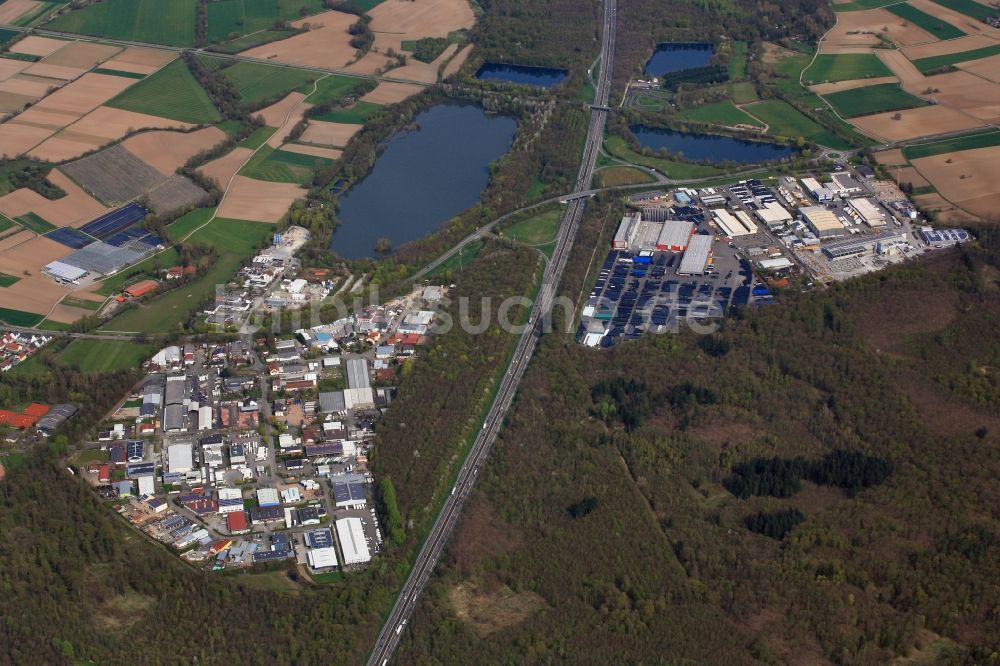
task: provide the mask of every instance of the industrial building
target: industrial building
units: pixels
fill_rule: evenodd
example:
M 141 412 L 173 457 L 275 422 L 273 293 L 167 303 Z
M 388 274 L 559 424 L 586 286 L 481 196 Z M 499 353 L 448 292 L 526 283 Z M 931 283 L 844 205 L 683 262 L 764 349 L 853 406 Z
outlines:
M 768 202 L 756 209 L 754 213 L 768 228 L 773 229 L 782 227 L 793 219 L 791 213 L 780 204 L 776 202 Z
M 336 567 L 338 563 L 336 555 L 336 551 L 334 547 L 325 547 L 323 548 L 312 548 L 307 551 L 307 558 L 310 569 L 316 570 Z
M 637 227 L 641 219 L 641 213 L 637 212 L 631 215 L 624 215 L 612 242 L 612 247 L 616 249 L 626 249 L 630 247 Z
M 368 361 L 362 357 L 347 360 L 346 369 L 346 379 L 347 389 L 343 391 L 346 409 L 365 408 L 374 407 L 374 394 L 370 384 L 370 378 Z
M 803 217 L 807 225 L 817 237 L 824 238 L 841 236 L 846 234 L 847 230 L 834 213 L 828 209 L 822 206 L 809 206 L 811 207 L 800 208 L 799 212 Z
M 833 193 L 830 189 L 823 186 L 814 178 L 811 177 L 801 178 L 801 183 L 813 198 L 820 202 L 829 201 L 833 199 Z
M 694 233 L 695 227 L 690 221 L 669 220 L 662 223 L 660 232 L 656 241 L 656 249 L 662 251 L 684 251 L 687 247 L 691 237 Z
M 863 236 L 830 243 L 823 248 L 823 253 L 831 260 L 863 256 L 871 253 L 882 254 L 889 254 L 907 245 L 905 233 L 898 231 L 888 231 L 871 236 Z
M 356 509 L 364 508 L 367 503 L 367 496 L 364 484 L 359 482 L 335 482 L 332 484 L 335 504 L 337 508 Z
M 177 443 L 169 445 L 167 450 L 168 454 L 168 471 L 174 473 L 186 473 L 194 469 L 193 446 L 189 441 L 184 443 Z
M 865 198 L 855 198 L 848 202 L 851 209 L 855 211 L 868 226 L 873 228 L 885 226 L 887 222 L 885 215 L 882 209 L 869 199 Z
M 921 228 L 919 233 L 921 238 L 924 242 L 929 244 L 960 243 L 969 241 L 971 237 L 968 231 L 959 228 L 941 229 L 934 229 L 926 226 Z
M 689 245 L 682 258 L 680 265 L 677 270 L 677 275 L 699 275 L 704 274 L 712 248 L 713 237 L 709 235 L 697 234 L 691 238 Z
M 371 557 L 364 534 L 361 518 L 351 517 L 342 519 L 336 521 L 337 536 L 342 548 L 345 565 L 366 563 L 370 561 Z
M 732 238 L 756 234 L 758 230 L 756 226 L 742 210 L 738 212 L 739 217 L 735 216 L 726 209 L 716 209 L 712 211 L 713 219 L 726 236 Z
M 42 435 L 47 436 L 54 430 L 77 412 L 78 408 L 73 404 L 56 404 L 42 416 L 36 423 L 36 428 Z
M 862 192 L 862 188 L 859 182 L 852 177 L 847 173 L 830 173 L 831 181 L 829 188 L 834 194 L 845 198 L 850 195 Z

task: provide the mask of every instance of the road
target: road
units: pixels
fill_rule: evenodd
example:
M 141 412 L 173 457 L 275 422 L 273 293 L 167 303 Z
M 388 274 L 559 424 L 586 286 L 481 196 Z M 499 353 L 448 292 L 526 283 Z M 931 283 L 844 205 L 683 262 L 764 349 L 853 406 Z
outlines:
M 413 568 L 383 626 L 368 659 L 369 666 L 381 666 L 389 660 L 398 645 L 403 630 L 457 522 L 465 501 L 474 483 L 481 464 L 486 458 L 501 428 L 535 348 L 553 301 L 588 199 L 584 198 L 571 201 L 565 210 L 551 261 L 547 264 L 538 296 L 529 315 L 527 330 L 520 337 L 508 368 L 502 378 L 499 389 L 481 430 L 459 472 L 452 494 L 446 498 L 444 505 L 413 564 Z M 585 192 L 590 185 L 597 156 L 601 148 L 608 112 L 606 108 L 610 89 L 615 42 L 616 0 L 605 0 L 602 31 L 601 67 L 586 141 L 574 192 Z

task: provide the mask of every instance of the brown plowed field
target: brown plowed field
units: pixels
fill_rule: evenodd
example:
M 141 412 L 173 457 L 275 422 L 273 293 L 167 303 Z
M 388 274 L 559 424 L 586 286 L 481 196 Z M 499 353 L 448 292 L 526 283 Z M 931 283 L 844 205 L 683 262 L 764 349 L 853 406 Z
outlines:
M 41 60 L 41 64 L 69 67 L 84 70 L 88 70 L 110 58 L 121 51 L 121 47 L 107 45 L 91 42 L 72 42 Z
M 0 24 L 11 24 L 20 16 L 29 11 L 33 11 L 42 4 L 34 0 L 8 0 L 0 5 Z
M 211 161 L 199 168 L 199 171 L 207 176 L 216 180 L 220 188 L 224 190 L 228 182 L 250 157 L 254 152 L 248 148 L 237 147 L 227 154 L 221 157 Z
M 218 217 L 265 222 L 278 222 L 284 215 L 294 200 L 303 196 L 307 190 L 294 184 L 259 181 L 237 175 L 233 180 L 231 187 L 217 211 Z
M 193 156 L 200 152 L 211 148 L 226 138 L 226 133 L 215 127 L 208 127 L 192 132 L 158 131 L 146 132 L 132 136 L 125 140 L 122 145 L 139 159 L 153 167 L 165 176 L 171 176 Z
M 89 195 L 58 169 L 53 169 L 48 177 L 51 182 L 66 191 L 66 196 L 56 200 L 50 200 L 26 188 L 21 188 L 0 198 L 0 211 L 9 217 L 16 217 L 32 211 L 56 226 L 64 226 L 79 227 L 105 211 L 105 207 Z
M 988 147 L 943 154 L 914 160 L 913 165 L 924 177 L 932 183 L 941 195 L 958 206 L 980 217 L 1000 217 L 1000 183 L 996 176 L 996 166 L 1000 161 L 1000 147 Z
M 332 159 L 337 159 L 341 156 L 343 151 L 339 149 L 319 146 L 307 145 L 292 143 L 281 145 L 281 150 L 289 152 Z
M 900 120 L 894 120 L 895 112 L 889 112 L 856 118 L 850 121 L 857 127 L 887 142 L 904 140 L 919 137 L 979 127 L 983 124 L 975 118 L 943 106 L 935 105 L 900 111 Z
M 959 64 L 956 65 L 957 68 L 996 83 L 1000 83 L 1000 55 L 996 55 L 990 57 Z
M 968 35 L 981 34 L 995 39 L 1000 38 L 1000 31 L 970 17 L 936 3 L 931 0 L 909 0 L 909 4 L 918 9 L 954 26 Z
M 998 40 L 982 35 L 969 35 L 964 37 L 901 49 L 905 56 L 911 60 L 915 60 L 935 56 L 963 52 L 996 45 Z
M 379 83 L 375 89 L 361 97 L 362 101 L 385 105 L 399 102 L 422 91 L 424 87 L 416 84 L 409 84 L 383 81 Z
M 988 123 L 1000 122 L 1000 85 L 990 82 L 964 71 L 956 71 L 929 77 L 919 84 L 902 85 L 906 91 L 938 104 L 965 112 Z M 924 94 L 929 89 L 933 90 Z
M 128 201 L 150 190 L 164 181 L 165 177 L 158 171 L 135 156 L 119 144 L 67 164 L 61 167 L 67 174 L 97 198 L 107 203 Z
M 294 22 L 293 26 L 300 27 L 307 22 L 311 27 L 309 31 L 289 38 L 249 49 L 242 55 L 285 63 L 316 67 L 342 67 L 355 58 L 356 49 L 349 45 L 351 37 L 346 30 L 357 21 L 357 17 L 343 12 L 328 11 Z
M 905 46 L 936 41 L 935 37 L 917 26 L 893 14 L 885 9 L 837 13 L 837 24 L 823 41 L 820 49 L 820 53 L 837 53 L 846 48 L 873 47 L 881 43 L 876 34 L 880 33 L 900 46 Z
M 826 94 L 858 88 L 888 83 L 894 83 L 898 82 L 898 78 L 890 76 L 891 77 L 881 77 L 824 83 L 811 86 L 808 88 L 813 92 L 820 94 Z
M 464 63 L 472 51 L 471 45 L 466 45 L 462 47 L 448 63 L 445 67 L 442 74 L 442 79 L 446 79 L 456 73 Z
M 304 94 L 296 92 L 291 92 L 283 99 L 259 111 L 254 115 L 259 115 L 263 118 L 266 125 L 270 127 L 280 127 L 289 111 L 305 98 Z
M 143 47 L 132 46 L 126 49 L 103 64 L 105 68 L 142 74 L 151 74 L 174 59 L 177 55 L 172 51 Z
M 467 0 L 387 0 L 367 12 L 372 18 L 370 26 L 376 37 L 376 46 L 381 50 L 388 46 L 401 51 L 401 42 L 407 40 L 416 40 L 425 37 L 445 37 L 451 32 L 474 26 L 475 16 Z
M 351 137 L 361 129 L 361 125 L 338 123 L 323 121 L 310 120 L 307 128 L 300 140 L 303 142 L 322 146 L 339 147 L 346 146 Z
M 0 252 L 0 272 L 21 278 L 18 282 L 0 291 L 0 306 L 45 315 L 70 289 L 51 280 L 42 273 L 41 269 L 44 265 L 69 253 L 69 248 L 46 238 L 38 236 Z

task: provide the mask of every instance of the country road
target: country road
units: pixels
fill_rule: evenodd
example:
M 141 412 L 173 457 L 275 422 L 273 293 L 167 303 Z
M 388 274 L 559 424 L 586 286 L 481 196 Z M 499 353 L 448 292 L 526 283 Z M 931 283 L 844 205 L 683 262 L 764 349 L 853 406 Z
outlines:
M 403 631 L 457 522 L 464 504 L 474 483 L 481 464 L 486 458 L 501 428 L 538 341 L 539 336 L 552 304 L 588 199 L 584 197 L 570 201 L 564 213 L 552 258 L 547 264 L 538 296 L 529 315 L 526 330 L 521 336 L 484 424 L 458 474 L 454 491 L 446 499 L 444 505 L 414 562 L 413 567 L 375 642 L 367 663 L 371 666 L 382 666 L 388 662 L 398 645 Z M 601 148 L 608 113 L 607 105 L 610 88 L 615 44 L 616 0 L 604 0 L 600 77 L 591 109 L 590 125 L 574 192 L 578 194 L 588 191 L 598 154 Z

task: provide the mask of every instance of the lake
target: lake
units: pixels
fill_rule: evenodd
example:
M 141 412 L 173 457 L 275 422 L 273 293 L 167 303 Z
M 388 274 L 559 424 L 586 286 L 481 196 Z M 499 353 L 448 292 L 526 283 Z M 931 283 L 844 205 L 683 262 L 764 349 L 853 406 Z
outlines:
M 652 77 L 660 77 L 667 73 L 693 68 L 707 66 L 714 51 L 712 44 L 702 43 L 663 43 L 658 45 L 651 58 L 646 62 L 645 69 L 646 75 Z
M 726 136 L 681 133 L 670 129 L 640 125 L 630 125 L 629 129 L 643 147 L 647 147 L 655 151 L 665 148 L 671 153 L 682 153 L 684 159 L 692 161 L 709 160 L 715 162 L 730 161 L 743 164 L 750 164 L 780 159 L 791 156 L 795 150 L 786 145 L 743 140 Z
M 438 229 L 456 215 L 477 202 L 489 179 L 489 164 L 503 155 L 511 146 L 517 127 L 516 120 L 507 116 L 487 115 L 480 106 L 450 103 L 437 105 L 418 114 L 414 120 L 416 129 L 398 132 L 391 138 L 369 174 L 340 197 L 339 226 L 331 239 L 331 249 L 343 258 L 352 259 L 374 255 L 377 239 L 387 237 L 394 247 L 421 238 Z
M 569 70 L 541 67 L 494 63 L 484 63 L 476 73 L 476 78 L 484 80 L 496 80 L 522 84 L 533 85 L 547 88 L 556 85 L 565 79 Z

